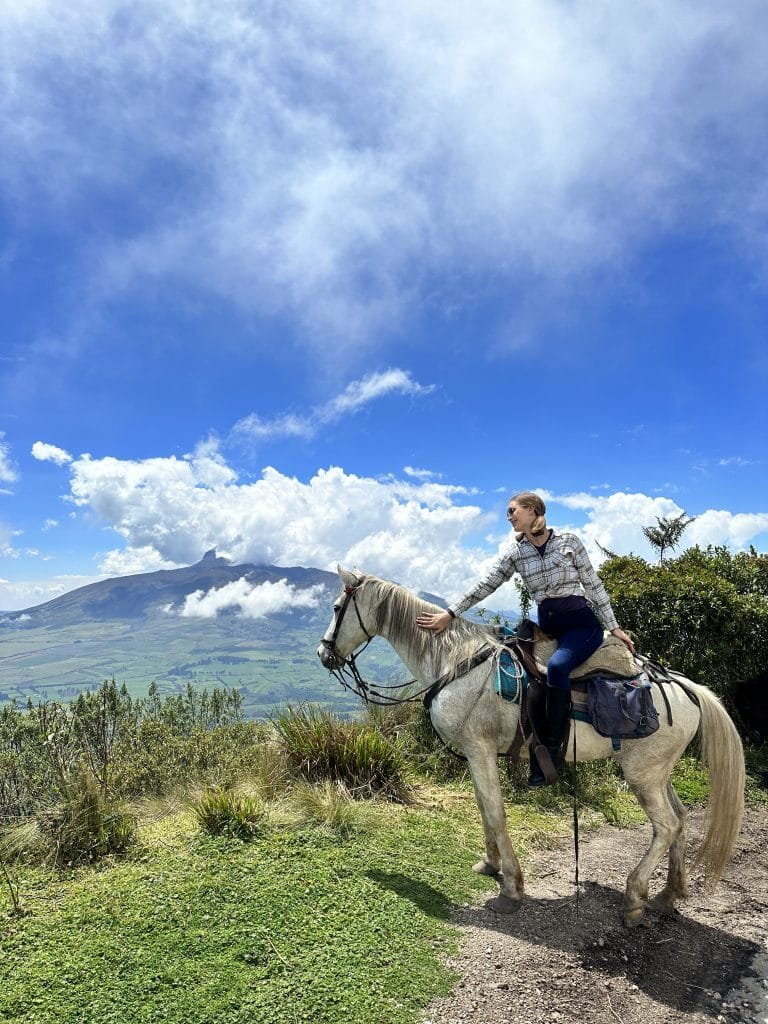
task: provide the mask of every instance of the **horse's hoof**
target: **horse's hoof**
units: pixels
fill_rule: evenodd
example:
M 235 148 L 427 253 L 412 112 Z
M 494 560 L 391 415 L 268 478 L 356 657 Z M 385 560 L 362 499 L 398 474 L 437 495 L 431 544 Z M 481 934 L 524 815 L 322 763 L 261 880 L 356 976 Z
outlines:
M 666 895 L 661 893 L 649 901 L 648 908 L 657 913 L 663 915 L 674 915 L 680 913 L 675 906 L 675 897 Z
M 472 869 L 475 873 L 491 877 L 498 877 L 500 873 L 499 869 L 485 859 L 481 859 L 473 865 Z
M 645 904 L 643 906 L 629 910 L 625 910 L 623 918 L 624 926 L 630 929 L 642 925 L 647 926 L 648 921 L 644 920 L 645 910 Z
M 522 902 L 520 898 L 511 898 L 502 893 L 487 902 L 486 907 L 500 914 L 511 914 L 517 912 L 520 908 Z

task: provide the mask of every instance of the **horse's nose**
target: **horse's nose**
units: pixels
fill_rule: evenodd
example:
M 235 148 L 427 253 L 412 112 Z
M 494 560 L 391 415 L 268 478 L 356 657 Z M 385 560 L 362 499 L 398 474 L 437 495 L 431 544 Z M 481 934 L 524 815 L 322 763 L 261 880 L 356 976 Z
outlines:
M 318 647 L 317 654 L 323 666 L 328 669 L 334 668 L 335 661 L 333 651 L 328 646 L 322 643 Z

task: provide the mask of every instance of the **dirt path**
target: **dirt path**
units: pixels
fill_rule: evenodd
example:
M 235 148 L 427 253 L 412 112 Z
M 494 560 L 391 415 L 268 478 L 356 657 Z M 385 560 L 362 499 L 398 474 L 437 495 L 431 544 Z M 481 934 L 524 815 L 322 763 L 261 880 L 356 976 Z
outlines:
M 651 827 L 627 831 L 606 826 L 580 838 L 581 892 L 577 917 L 573 884 L 574 862 L 572 843 L 537 855 L 527 868 L 527 895 L 520 911 L 511 917 L 498 915 L 481 904 L 461 907 L 454 917 L 465 935 L 461 952 L 451 963 L 463 976 L 451 995 L 431 1003 L 423 1019 L 434 1024 L 566 1024 L 577 1021 L 592 1024 L 714 1024 L 768 1024 L 768 805 L 748 808 L 735 857 L 715 892 L 705 893 L 694 877 L 690 897 L 672 918 L 649 914 L 646 926 L 629 931 L 621 923 L 621 903 L 626 876 L 648 845 Z M 698 823 L 694 813 L 689 833 L 695 844 Z

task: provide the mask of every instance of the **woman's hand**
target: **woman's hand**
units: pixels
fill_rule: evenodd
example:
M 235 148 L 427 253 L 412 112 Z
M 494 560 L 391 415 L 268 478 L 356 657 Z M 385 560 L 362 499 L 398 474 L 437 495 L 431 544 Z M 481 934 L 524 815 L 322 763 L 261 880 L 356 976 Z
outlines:
M 621 640 L 633 655 L 635 652 L 635 647 L 633 642 L 629 636 L 622 629 L 617 627 L 611 631 L 611 634 Z
M 425 613 L 418 616 L 415 623 L 422 629 L 433 631 L 436 634 L 441 632 L 449 625 L 452 620 L 452 616 L 446 611 L 435 613 Z

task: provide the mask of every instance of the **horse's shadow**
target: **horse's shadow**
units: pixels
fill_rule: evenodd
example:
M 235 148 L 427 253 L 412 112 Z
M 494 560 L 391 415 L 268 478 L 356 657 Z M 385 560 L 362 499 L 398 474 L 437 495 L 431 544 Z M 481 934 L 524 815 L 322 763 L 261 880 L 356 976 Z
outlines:
M 680 1012 L 700 1011 L 715 1017 L 722 1011 L 719 998 L 739 984 L 761 946 L 722 929 L 698 922 L 680 913 L 661 915 L 649 910 L 643 926 L 630 930 L 622 925 L 623 892 L 591 881 L 582 884 L 577 912 L 575 896 L 557 897 L 524 896 L 519 912 L 509 915 L 497 914 L 487 904 L 456 908 L 444 893 L 405 875 L 371 870 L 367 875 L 378 884 L 407 899 L 429 915 L 517 937 L 523 943 L 540 948 L 543 981 L 550 950 L 562 951 L 573 968 L 575 981 L 586 972 L 612 978 L 625 978 L 657 1002 Z M 514 974 L 514 962 L 510 962 L 510 974 Z
M 451 916 L 454 905 L 446 894 L 424 882 L 398 872 L 389 872 L 376 869 L 371 869 L 366 872 L 366 876 L 383 888 L 387 889 L 402 898 L 407 899 L 427 915 L 443 920 L 448 920 Z

